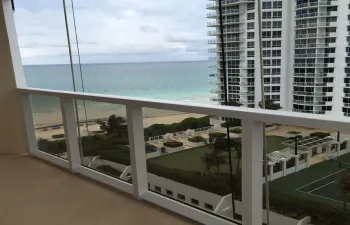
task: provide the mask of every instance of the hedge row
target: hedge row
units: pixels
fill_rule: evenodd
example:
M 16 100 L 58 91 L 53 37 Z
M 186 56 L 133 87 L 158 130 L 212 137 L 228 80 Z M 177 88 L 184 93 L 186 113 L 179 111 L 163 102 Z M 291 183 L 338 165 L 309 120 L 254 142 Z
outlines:
M 149 127 L 144 129 L 145 136 L 148 137 L 163 135 L 167 133 L 173 133 L 183 131 L 185 131 L 189 129 L 195 129 L 205 127 L 209 127 L 210 125 L 210 119 L 209 115 L 204 117 L 198 118 L 187 118 L 180 122 L 167 125 L 168 124 L 156 124 L 152 125 Z
M 205 140 L 206 139 L 201 136 L 194 136 L 196 137 L 192 137 L 188 138 L 188 141 L 196 143 L 204 142 Z
M 172 148 L 175 148 L 183 146 L 183 143 L 182 142 L 174 141 L 169 141 L 162 144 L 166 147 Z

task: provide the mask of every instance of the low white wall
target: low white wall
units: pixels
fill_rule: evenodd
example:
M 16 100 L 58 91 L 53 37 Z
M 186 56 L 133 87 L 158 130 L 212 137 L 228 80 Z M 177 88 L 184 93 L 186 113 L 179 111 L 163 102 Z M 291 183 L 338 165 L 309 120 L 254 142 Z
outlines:
M 283 135 L 287 138 L 295 137 L 295 136 L 299 135 L 303 136 L 303 134 L 302 133 L 296 134 L 285 133 L 287 134 Z
M 271 177 L 271 181 L 279 178 L 283 176 L 283 171 L 280 171 L 276 173 L 273 173 Z
M 277 130 L 277 126 L 275 125 L 270 127 L 266 127 L 265 131 L 266 129 L 266 132 Z
M 177 199 L 177 194 L 180 194 L 185 196 L 186 198 L 184 202 L 191 204 L 191 198 L 195 199 L 199 201 L 198 207 L 205 209 L 205 203 L 212 205 L 214 210 L 220 201 L 222 197 L 222 196 L 215 194 L 186 185 L 161 177 L 148 173 L 148 182 L 150 185 L 151 190 L 155 190 L 155 186 L 157 186 L 161 188 L 161 193 L 165 195 L 167 195 L 165 190 L 169 190 L 173 192 L 173 198 Z
M 241 138 L 242 136 L 242 134 L 232 133 L 230 131 L 230 137 L 233 138 Z
M 309 225 L 311 222 L 311 217 L 305 217 L 305 218 L 299 221 L 298 225 Z
M 189 146 L 194 148 L 203 146 L 206 144 L 203 142 L 196 142 L 198 143 L 194 142 L 188 141 L 184 143 L 184 145 Z
M 127 166 L 125 165 L 120 164 L 115 162 L 108 161 L 108 160 L 97 159 L 93 162 L 92 166 L 95 167 L 103 165 L 107 165 L 119 171 L 123 172 Z
M 225 123 L 225 121 L 215 117 L 211 117 L 213 118 L 210 118 L 210 124 L 214 126 L 217 125 L 219 125 Z
M 164 146 L 166 150 L 167 153 L 172 153 L 180 151 L 185 150 L 185 147 L 183 146 L 178 147 L 174 148 L 166 147 Z
M 304 163 L 299 164 L 298 169 L 298 171 L 302 170 L 307 168 L 307 163 L 306 162 Z
M 296 169 L 294 165 L 293 167 L 286 169 L 285 174 L 285 176 L 290 174 L 296 172 Z
M 160 153 L 160 151 L 155 151 L 157 152 L 147 153 L 146 156 L 147 159 L 158 157 L 164 154 Z

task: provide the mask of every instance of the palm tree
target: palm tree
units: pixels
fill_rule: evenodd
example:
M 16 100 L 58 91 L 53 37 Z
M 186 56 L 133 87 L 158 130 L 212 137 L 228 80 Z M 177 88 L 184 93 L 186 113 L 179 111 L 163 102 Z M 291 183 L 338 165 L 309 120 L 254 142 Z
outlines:
M 118 117 L 115 115 L 111 115 L 108 120 L 107 123 L 100 120 L 97 120 L 96 123 L 100 125 L 100 129 L 106 131 L 108 135 L 109 134 L 115 134 L 119 136 L 125 133 L 127 129 L 126 125 L 126 121 L 124 117 Z
M 236 167 L 236 174 L 237 176 L 240 170 L 240 165 L 242 157 L 242 152 L 241 139 L 234 139 L 232 143 L 233 147 L 236 151 L 237 166 Z
M 211 152 L 209 153 L 204 154 L 201 158 L 202 162 L 205 164 L 206 170 L 205 172 L 209 173 L 213 170 L 216 174 L 220 174 L 220 164 L 225 163 L 226 163 L 226 160 L 227 156 L 221 154 L 227 150 L 227 142 L 225 138 L 215 138 L 217 139 L 211 138 L 210 137 L 209 142 L 205 141 L 204 142 L 209 149 L 211 149 Z

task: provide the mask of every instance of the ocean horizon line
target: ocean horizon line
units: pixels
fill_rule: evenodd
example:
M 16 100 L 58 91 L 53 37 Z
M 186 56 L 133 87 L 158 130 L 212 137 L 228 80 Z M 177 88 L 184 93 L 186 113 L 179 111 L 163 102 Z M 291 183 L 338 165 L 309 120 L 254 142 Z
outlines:
M 186 61 L 186 60 L 184 61 L 158 61 L 140 62 L 110 62 L 102 63 L 104 62 L 98 63 L 83 63 L 80 65 L 102 65 L 119 64 L 148 64 L 155 63 L 153 64 L 162 63 L 179 63 L 196 62 L 209 62 L 206 60 L 192 60 Z M 23 64 L 24 67 L 29 66 L 65 66 L 70 65 L 69 63 L 63 64 L 65 63 L 60 63 L 62 64 Z M 78 65 L 80 64 L 76 63 L 72 65 Z

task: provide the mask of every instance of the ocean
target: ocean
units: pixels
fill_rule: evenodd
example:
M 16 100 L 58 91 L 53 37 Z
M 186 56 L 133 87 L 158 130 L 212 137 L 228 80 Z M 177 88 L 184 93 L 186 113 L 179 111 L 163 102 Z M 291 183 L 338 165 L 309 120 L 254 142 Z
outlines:
M 157 63 L 134 63 L 112 64 L 82 64 L 83 81 L 80 77 L 79 65 L 74 66 L 76 86 L 76 91 L 82 91 L 82 82 L 84 85 L 85 92 L 108 94 L 119 96 L 136 97 L 167 100 L 210 103 L 209 82 L 208 74 L 211 72 L 208 68 L 208 62 L 161 62 Z M 70 65 L 30 65 L 24 66 L 26 81 L 28 87 L 74 91 L 73 86 Z M 32 98 L 33 108 L 38 125 L 58 123 L 61 117 L 59 103 L 58 99 L 53 97 L 33 96 Z M 108 117 L 111 113 L 125 115 L 125 107 L 114 105 L 101 103 L 85 102 L 89 119 L 97 119 L 97 117 Z M 162 110 L 144 109 L 144 116 L 153 116 L 176 113 Z M 81 117 L 85 117 L 83 110 L 79 110 Z M 83 109 L 83 103 L 79 101 L 79 108 Z

